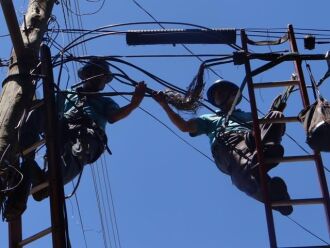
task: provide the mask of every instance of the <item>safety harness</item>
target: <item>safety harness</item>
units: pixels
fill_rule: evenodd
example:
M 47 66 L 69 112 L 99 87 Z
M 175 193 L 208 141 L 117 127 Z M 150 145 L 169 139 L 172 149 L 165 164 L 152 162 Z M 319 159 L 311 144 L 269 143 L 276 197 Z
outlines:
M 63 118 L 64 122 L 64 125 L 67 125 L 67 130 L 69 130 L 69 134 L 68 134 L 70 138 L 75 138 L 79 137 L 83 138 L 84 135 L 87 135 L 87 129 L 92 129 L 99 140 L 102 147 L 101 152 L 93 159 L 91 163 L 96 161 L 97 159 L 103 152 L 105 149 L 111 155 L 112 153 L 108 145 L 108 140 L 106 135 L 103 129 L 101 129 L 97 123 L 85 113 L 83 108 L 87 105 L 88 97 L 83 94 L 82 88 L 77 88 L 76 91 L 78 99 L 74 105 L 76 112 L 68 118 L 66 117 Z M 94 109 L 92 110 L 97 111 L 97 108 L 93 107 L 91 103 L 88 104 Z
M 217 112 L 217 115 L 221 117 L 220 121 L 223 120 L 223 125 L 216 130 L 216 141 L 218 144 L 222 144 L 226 145 L 229 149 L 234 151 L 240 156 L 246 160 L 250 165 L 255 158 L 248 157 L 248 153 L 253 151 L 243 151 L 235 147 L 232 143 L 228 141 L 233 133 L 234 133 L 240 136 L 242 140 L 245 139 L 248 147 L 253 147 L 253 141 L 251 140 L 251 136 L 247 134 L 249 128 L 251 131 L 252 126 L 249 122 L 245 122 L 233 115 L 234 107 L 228 112 L 228 113 L 221 112 Z M 285 89 L 283 93 L 277 96 L 273 102 L 270 109 L 272 111 L 278 111 L 282 112 L 286 106 L 286 103 L 291 93 L 293 92 L 294 86 L 290 86 Z M 232 130 L 226 131 L 226 127 L 228 126 L 229 120 L 233 121 L 237 123 L 242 126 L 247 128 L 247 130 Z M 227 172 L 220 168 L 220 170 L 227 174 L 230 174 L 230 168 L 227 168 Z M 234 101 L 234 106 L 237 105 Z

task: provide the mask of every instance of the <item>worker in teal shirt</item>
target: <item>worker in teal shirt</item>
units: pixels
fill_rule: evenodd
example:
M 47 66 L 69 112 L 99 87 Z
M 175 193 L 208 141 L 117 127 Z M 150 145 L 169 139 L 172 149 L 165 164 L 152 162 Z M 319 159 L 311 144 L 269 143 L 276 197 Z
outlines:
M 63 94 L 59 95 L 58 100 L 60 121 L 61 129 L 60 137 L 61 139 L 61 166 L 64 185 L 81 173 L 85 165 L 95 162 L 105 150 L 107 147 L 107 138 L 105 133 L 105 129 L 107 122 L 112 124 L 125 118 L 133 112 L 140 104 L 145 95 L 146 87 L 145 83 L 139 83 L 136 87 L 130 103 L 121 107 L 111 98 L 97 94 L 104 89 L 106 84 L 112 80 L 112 74 L 106 61 L 97 58 L 93 58 L 86 63 L 83 67 L 79 69 L 78 74 L 83 83 L 82 86 L 70 92 L 63 98 Z M 35 153 L 34 151 L 24 157 L 20 169 L 23 175 L 23 179 L 19 186 L 10 193 L 5 201 L 4 207 L 3 216 L 7 221 L 12 221 L 21 215 L 26 208 L 26 204 L 31 187 L 47 181 L 47 172 L 42 171 L 34 159 Z M 22 128 L 20 143 L 23 150 L 31 146 L 41 138 L 38 136 L 44 132 L 44 109 L 42 108 L 30 112 L 25 123 Z M 45 198 L 49 195 L 48 188 L 33 194 L 34 199 L 39 201 Z
M 227 131 L 247 131 L 251 130 L 247 127 L 240 124 L 236 122 L 231 119 L 227 122 L 229 123 L 225 126 L 225 114 L 219 110 L 217 114 L 206 114 L 199 117 L 195 119 L 198 128 L 197 132 L 196 132 L 192 134 L 191 132 L 191 136 L 196 136 L 202 134 L 207 134 L 207 135 L 210 139 L 211 146 L 216 139 L 216 134 L 218 130 L 224 127 L 224 125 Z M 238 109 L 239 110 L 234 110 L 234 111 L 231 116 L 244 123 L 252 122 L 252 118 L 251 113 L 244 112 Z M 219 116 L 223 116 L 220 119 Z
M 256 149 L 251 124 L 252 118 L 251 113 L 243 111 L 235 108 L 227 121 L 227 114 L 232 107 L 237 93 L 239 89 L 234 83 L 224 80 L 218 80 L 207 90 L 207 96 L 210 103 L 220 109 L 217 113 L 203 115 L 189 120 L 185 120 L 170 107 L 167 102 L 165 96 L 162 92 L 155 93 L 153 97 L 165 111 L 172 122 L 183 132 L 187 132 L 193 137 L 204 134 L 208 136 L 210 140 L 211 150 L 216 166 L 224 173 L 230 176 L 234 185 L 240 190 L 259 201 L 263 201 L 261 190 Z M 284 155 L 284 150 L 280 143 L 285 131 L 285 125 L 280 123 L 262 124 L 260 128 L 264 152 L 264 157 L 280 157 Z M 282 178 L 278 177 L 271 178 L 267 173 L 266 177 L 271 200 L 275 201 L 286 200 L 290 199 L 285 182 Z M 282 206 L 273 208 L 285 216 L 291 214 L 293 210 L 292 206 Z M 279 118 L 283 116 L 282 112 L 276 111 L 270 111 L 265 118 Z M 267 164 L 266 172 L 275 167 L 277 163 L 272 164 Z M 239 103 L 242 97 L 236 102 Z
M 95 97 L 88 97 L 88 104 L 83 105 L 82 110 L 89 118 L 94 120 L 98 126 L 103 130 L 105 130 L 107 122 L 108 122 L 107 117 L 113 115 L 117 112 L 120 107 L 114 100 L 109 97 L 99 97 L 101 96 Z M 79 97 L 76 90 L 71 92 L 73 94 L 67 94 L 64 105 L 63 114 L 64 118 L 69 119 L 75 118 L 75 112 L 77 111 L 76 104 L 79 99 Z M 83 91 L 83 88 L 79 89 Z

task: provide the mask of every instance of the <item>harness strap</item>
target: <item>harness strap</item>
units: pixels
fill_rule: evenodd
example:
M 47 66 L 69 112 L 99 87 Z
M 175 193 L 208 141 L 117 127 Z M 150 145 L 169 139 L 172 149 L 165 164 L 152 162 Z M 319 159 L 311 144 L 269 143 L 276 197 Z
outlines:
M 105 133 L 94 120 L 84 113 L 83 108 L 87 101 L 87 97 L 86 95 L 82 96 L 82 95 L 78 93 L 83 89 L 81 88 L 77 88 L 76 90 L 77 92 L 78 100 L 75 105 L 77 110 L 78 116 L 77 118 L 73 118 L 67 119 L 69 124 L 82 126 L 86 128 L 90 128 L 94 130 L 99 139 L 103 144 L 104 145 L 104 149 L 110 154 L 108 155 L 112 155 L 112 153 L 108 145 L 107 141 L 107 137 Z
M 232 144 L 228 142 L 223 142 L 226 141 L 230 136 L 230 134 L 235 133 L 239 135 L 239 134 L 243 135 L 247 133 L 247 131 L 241 130 L 236 130 L 238 131 L 232 130 L 230 131 L 223 131 L 217 132 L 216 137 L 216 141 L 218 142 L 222 142 L 232 150 L 233 150 L 239 154 L 240 156 L 244 158 L 248 161 L 253 161 L 248 156 L 239 149 L 237 148 Z M 245 139 L 244 137 L 243 139 Z

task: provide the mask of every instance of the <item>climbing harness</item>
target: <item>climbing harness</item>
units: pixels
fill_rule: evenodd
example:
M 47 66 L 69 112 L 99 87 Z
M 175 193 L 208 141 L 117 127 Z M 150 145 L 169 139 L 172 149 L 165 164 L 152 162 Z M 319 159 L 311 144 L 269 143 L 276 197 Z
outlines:
M 82 95 L 82 88 L 77 88 L 76 90 L 78 99 L 74 106 L 75 108 L 73 115 L 68 118 L 63 118 L 65 123 L 69 131 L 69 137 L 78 137 L 83 138 L 83 136 L 89 133 L 87 129 L 92 129 L 95 135 L 99 140 L 103 147 L 99 155 L 92 162 L 96 161 L 97 159 L 103 152 L 105 149 L 111 155 L 112 153 L 108 145 L 108 140 L 104 130 L 100 128 L 98 124 L 92 119 L 84 113 L 83 107 L 86 105 L 88 98 L 86 95 Z M 96 109 L 90 104 L 92 108 L 96 111 Z

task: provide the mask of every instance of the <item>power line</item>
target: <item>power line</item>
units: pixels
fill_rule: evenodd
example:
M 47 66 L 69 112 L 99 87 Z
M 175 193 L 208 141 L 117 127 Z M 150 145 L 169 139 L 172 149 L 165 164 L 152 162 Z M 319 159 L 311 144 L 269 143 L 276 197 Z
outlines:
M 75 200 L 77 207 L 79 218 L 80 223 L 81 227 L 84 240 L 85 246 L 86 248 L 88 247 L 87 245 L 87 241 L 85 233 L 85 231 L 82 219 L 80 208 L 77 196 L 77 194 L 74 194 Z M 72 182 L 74 187 L 75 187 L 74 183 Z
M 153 115 L 148 111 L 141 107 L 139 107 L 141 110 L 150 116 L 165 127 L 167 129 L 178 138 L 184 142 L 186 144 L 191 147 L 196 151 L 205 157 L 213 163 L 214 163 L 214 160 L 212 159 L 204 153 L 202 152 L 180 136 L 171 129 L 170 127 Z M 287 217 L 293 222 L 304 230 L 309 233 L 323 242 L 327 244 L 329 244 L 317 235 L 299 223 L 288 216 L 285 217 Z M 126 97 L 122 96 L 125 100 L 129 101 Z M 113 87 L 109 86 L 115 91 L 116 91 Z
M 104 209 L 106 213 L 107 211 L 108 213 L 108 219 L 110 220 L 112 235 L 113 235 L 114 245 L 116 247 L 118 247 L 117 242 L 115 231 L 114 221 L 113 220 L 111 211 L 111 207 L 109 197 L 109 191 L 105 180 L 104 165 L 104 161 L 102 160 L 100 161 L 101 165 L 101 169 L 99 164 L 97 169 L 98 173 L 99 175 L 100 173 L 100 178 L 99 183 L 101 188 L 104 188 L 105 193 L 101 195 L 104 197 L 105 194 L 105 200 L 104 198 L 103 201 L 106 205 L 108 207 Z M 111 239 L 111 236 L 109 232 L 109 239 Z M 98 171 L 100 170 L 101 172 Z M 103 178 L 103 183 L 102 181 Z
M 110 218 L 113 233 L 113 237 L 115 242 L 116 247 L 117 247 L 121 248 L 121 244 L 119 236 L 119 233 L 115 211 L 113 199 L 111 188 L 111 185 L 109 180 L 109 176 L 107 168 L 109 166 L 105 166 L 106 162 L 104 158 L 104 156 L 103 155 L 101 159 L 102 171 L 103 181 L 104 183 L 104 187 L 106 191 L 106 196 Z
M 139 110 L 140 109 L 155 120 L 162 125 L 167 129 L 174 135 L 186 144 L 202 155 L 213 163 L 214 163 L 214 160 L 197 148 L 190 143 L 179 135 L 172 129 L 167 125 L 155 116 L 145 109 L 139 106 Z M 128 101 L 130 100 L 124 96 L 120 96 L 123 98 Z M 108 86 L 110 87 L 116 92 L 117 92 L 112 86 Z
M 80 11 L 81 13 L 80 8 L 77 12 L 77 9 L 73 10 L 70 5 L 69 7 L 65 0 L 64 2 L 67 8 L 71 13 L 72 14 L 79 17 L 86 16 L 88 16 L 93 15 L 98 13 L 103 9 L 105 2 L 105 0 L 102 0 L 102 1 L 99 7 L 94 11 L 86 13 L 81 14 Z M 99 2 L 101 1 L 87 1 L 93 3 Z
M 97 161 L 96 164 L 96 169 L 95 167 L 97 183 L 99 185 L 100 197 L 100 201 L 102 205 L 103 209 L 104 216 L 104 220 L 106 224 L 105 227 L 110 246 L 111 248 L 112 246 L 112 244 L 110 232 L 108 221 L 107 215 L 108 217 L 108 212 L 106 210 L 104 197 L 103 188 L 101 184 L 101 182 L 99 170 L 99 161 Z
M 108 247 L 106 237 L 104 220 L 103 215 L 101 208 L 100 198 L 98 190 L 97 183 L 95 175 L 94 168 L 91 166 L 89 166 L 92 173 L 93 182 L 94 186 L 95 193 L 96 195 L 98 211 L 101 224 L 102 235 L 104 246 L 106 248 Z
M 121 248 L 121 244 L 119 232 L 117 221 L 116 213 L 115 208 L 114 201 L 111 188 L 110 179 L 109 180 L 110 176 L 110 175 L 108 171 L 108 166 L 105 166 L 106 173 L 106 177 L 109 189 L 110 194 L 111 204 L 113 212 L 114 219 L 118 242 L 119 244 L 119 248 Z M 103 155 L 103 160 L 105 160 L 104 156 Z
M 156 22 L 161 28 L 165 29 L 165 26 L 160 23 L 154 16 L 143 7 L 135 0 L 132 0 L 133 2 L 134 3 L 144 12 Z M 199 57 L 194 54 L 194 52 L 185 45 L 183 44 L 180 45 L 191 54 L 195 56 L 199 61 L 203 63 L 204 61 Z M 223 77 L 221 76 L 212 69 L 210 69 L 212 72 L 220 78 L 223 79 Z
M 311 235 L 318 239 L 324 243 L 328 245 L 330 245 L 330 243 L 329 243 L 317 235 L 315 234 L 311 231 L 299 223 L 289 216 L 285 216 L 298 226 Z

